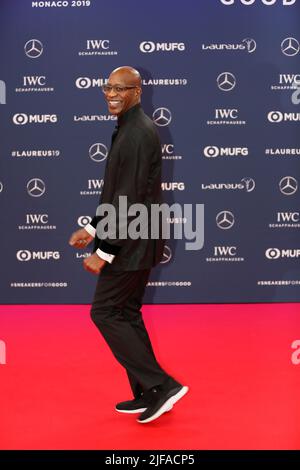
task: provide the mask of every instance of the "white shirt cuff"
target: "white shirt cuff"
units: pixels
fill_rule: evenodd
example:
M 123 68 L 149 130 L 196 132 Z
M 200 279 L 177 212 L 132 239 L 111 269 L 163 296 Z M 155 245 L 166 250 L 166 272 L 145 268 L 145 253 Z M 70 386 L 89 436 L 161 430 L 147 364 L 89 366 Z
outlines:
M 111 264 L 113 261 L 115 257 L 115 255 L 109 254 L 104 252 L 98 248 L 96 251 L 97 255 L 102 259 L 106 261 Z
M 96 230 L 91 224 L 87 224 L 84 228 L 91 236 L 95 238 L 96 232 Z

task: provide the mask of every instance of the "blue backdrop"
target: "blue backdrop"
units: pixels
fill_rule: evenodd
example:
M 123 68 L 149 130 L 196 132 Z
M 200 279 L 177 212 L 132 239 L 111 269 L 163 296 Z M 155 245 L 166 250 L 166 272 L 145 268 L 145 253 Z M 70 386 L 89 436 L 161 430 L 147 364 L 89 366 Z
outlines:
M 82 258 L 89 253 L 74 250 L 67 245 L 70 234 L 88 221 L 95 211 L 102 186 L 106 154 L 115 122 L 109 115 L 99 86 L 116 66 L 125 65 L 135 66 L 143 76 L 143 107 L 156 122 L 163 144 L 163 194 L 166 202 L 205 204 L 205 244 L 200 251 L 186 251 L 185 240 L 172 240 L 168 242 L 163 263 L 152 272 L 144 301 L 158 303 L 300 301 L 299 183 L 300 179 L 300 111 L 295 80 L 299 80 L 300 0 L 255 0 L 147 1 L 128 0 L 54 1 L 0 0 L 0 120 L 1 130 L 0 153 L 1 255 L 1 303 L 90 303 L 96 279 L 82 269 Z M 179 219 L 171 223 L 185 223 Z

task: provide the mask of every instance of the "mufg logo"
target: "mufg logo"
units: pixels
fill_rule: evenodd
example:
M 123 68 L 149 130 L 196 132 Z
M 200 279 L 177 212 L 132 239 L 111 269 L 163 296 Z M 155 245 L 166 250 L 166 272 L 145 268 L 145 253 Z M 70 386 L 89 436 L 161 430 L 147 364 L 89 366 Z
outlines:
M 2 340 L 0 340 L 0 365 L 5 365 L 6 363 L 6 345 L 4 341 Z
M 6 85 L 4 81 L 2 80 L 0 80 L 0 104 L 6 104 Z

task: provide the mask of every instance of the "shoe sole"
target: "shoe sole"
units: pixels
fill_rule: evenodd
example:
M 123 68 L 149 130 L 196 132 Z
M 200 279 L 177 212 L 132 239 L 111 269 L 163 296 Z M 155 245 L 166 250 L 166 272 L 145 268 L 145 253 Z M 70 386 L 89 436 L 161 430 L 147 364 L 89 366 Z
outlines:
M 146 409 L 147 408 L 143 408 L 131 410 L 122 410 L 115 408 L 116 411 L 120 413 L 133 414 L 137 413 L 141 413 L 145 411 Z
M 138 422 L 142 424 L 151 422 L 159 417 L 164 413 L 172 409 L 174 404 L 180 400 L 188 391 L 190 389 L 186 386 L 183 386 L 180 391 L 168 399 L 156 413 L 150 417 L 144 420 L 141 420 L 137 419 Z
M 120 413 L 130 414 L 141 413 L 145 411 L 146 411 L 147 408 L 142 408 L 134 410 L 120 410 L 116 408 L 115 409 L 116 411 Z M 166 409 L 166 412 L 170 411 L 173 407 L 173 404 L 170 404 L 172 405 L 167 408 L 169 409 Z

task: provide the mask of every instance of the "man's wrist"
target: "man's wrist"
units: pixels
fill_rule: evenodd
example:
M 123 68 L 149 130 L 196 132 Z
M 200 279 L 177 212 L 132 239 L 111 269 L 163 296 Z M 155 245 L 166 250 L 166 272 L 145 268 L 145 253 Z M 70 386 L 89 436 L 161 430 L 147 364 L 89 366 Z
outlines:
M 96 251 L 96 254 L 102 259 L 106 261 L 110 264 L 112 263 L 115 257 L 116 256 L 108 253 L 106 253 L 104 252 L 98 248 Z
M 96 229 L 90 224 L 87 224 L 84 228 L 94 239 L 96 234 Z

